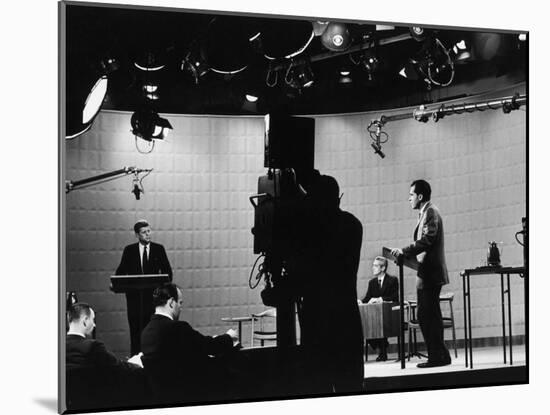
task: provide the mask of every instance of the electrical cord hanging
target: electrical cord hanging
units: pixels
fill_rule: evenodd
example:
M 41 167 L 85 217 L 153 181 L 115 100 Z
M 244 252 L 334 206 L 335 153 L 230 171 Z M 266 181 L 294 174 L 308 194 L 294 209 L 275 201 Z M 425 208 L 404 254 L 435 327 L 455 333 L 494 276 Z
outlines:
M 262 276 L 266 273 L 264 269 L 263 263 L 259 265 L 258 270 L 258 272 L 255 277 L 256 280 L 254 284 L 253 281 L 253 277 L 254 271 L 259 260 L 263 257 L 265 258 L 265 253 L 261 253 L 257 258 L 254 263 L 250 273 L 249 280 L 249 286 L 251 289 L 255 289 L 258 285 L 261 280 Z
M 138 141 L 138 137 L 136 134 L 135 139 L 135 143 L 137 151 L 141 154 L 148 154 L 152 152 L 154 148 L 155 144 L 155 140 L 151 140 L 150 149 L 147 151 L 143 151 L 139 148 Z

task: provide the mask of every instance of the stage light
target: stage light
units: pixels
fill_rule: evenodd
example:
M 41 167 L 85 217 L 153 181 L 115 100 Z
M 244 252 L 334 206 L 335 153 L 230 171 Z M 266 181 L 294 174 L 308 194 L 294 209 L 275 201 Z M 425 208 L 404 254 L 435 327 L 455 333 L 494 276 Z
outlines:
M 311 22 L 294 20 L 291 21 L 277 20 L 267 21 L 262 23 L 260 39 L 264 56 L 269 60 L 286 59 L 290 59 L 294 58 L 303 52 L 308 47 L 315 36 L 315 32 L 312 26 Z
M 83 110 L 82 115 L 82 123 L 86 124 L 92 121 L 99 111 L 105 97 L 107 91 L 108 81 L 107 76 L 101 76 L 97 81 L 90 92 L 86 99 Z
M 349 48 L 351 44 L 351 36 L 348 28 L 346 24 L 335 22 L 330 22 L 321 36 L 321 42 L 326 49 L 333 51 L 343 51 Z
M 158 85 L 150 84 L 144 84 L 143 87 L 144 94 L 146 98 L 152 101 L 158 100 L 160 96 L 159 95 L 158 89 L 159 89 Z
M 106 58 L 90 65 L 82 61 L 71 61 L 67 64 L 73 68 L 67 71 L 68 74 L 66 84 L 67 92 L 65 134 L 65 139 L 73 139 L 81 135 L 90 130 L 93 121 L 99 112 L 107 94 L 109 82 L 108 76 L 119 67 L 117 60 L 113 58 Z
M 291 87 L 299 90 L 310 87 L 314 82 L 314 78 L 312 70 L 310 65 L 308 61 L 303 61 L 302 63 L 298 64 L 291 63 L 288 68 L 285 77 L 285 82 Z
M 194 44 L 189 51 L 185 57 L 182 61 L 181 68 L 182 72 L 186 70 L 191 73 L 195 80 L 195 84 L 199 84 L 199 79 L 208 73 L 210 69 L 200 50 L 196 44 Z
M 164 139 L 172 128 L 172 126 L 168 120 L 159 116 L 158 113 L 150 108 L 143 108 L 133 113 L 131 119 L 132 133 L 136 136 L 148 141 Z
M 422 27 L 417 26 L 409 27 L 409 31 L 413 39 L 419 42 L 423 41 L 425 40 L 427 35 L 426 30 Z
M 147 50 L 139 55 L 134 62 L 134 66 L 138 69 L 142 71 L 149 72 L 153 72 L 161 70 L 165 67 L 165 60 L 160 51 L 156 52 L 156 53 L 150 50 Z
M 430 88 L 432 84 L 439 86 L 447 86 L 451 84 L 454 78 L 455 71 L 454 64 L 450 51 L 445 48 L 439 39 L 435 38 L 431 38 L 425 41 L 420 51 L 412 58 L 410 58 L 399 74 L 411 80 L 423 79 L 427 83 Z

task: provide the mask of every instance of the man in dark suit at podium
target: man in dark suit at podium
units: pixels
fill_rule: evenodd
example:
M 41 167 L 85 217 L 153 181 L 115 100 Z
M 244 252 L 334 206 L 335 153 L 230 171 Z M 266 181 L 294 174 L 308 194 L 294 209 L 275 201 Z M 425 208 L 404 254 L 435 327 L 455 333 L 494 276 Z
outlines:
M 138 242 L 125 247 L 123 253 L 120 264 L 116 270 L 115 275 L 163 274 L 168 274 L 170 281 L 172 280 L 172 270 L 164 247 L 160 244 L 155 243 L 151 241 L 151 228 L 148 222 L 144 220 L 140 220 L 134 226 L 134 231 Z M 131 354 L 134 355 L 140 352 L 140 338 L 142 330 L 147 324 L 153 313 L 152 297 L 153 289 L 149 288 L 147 289 L 138 289 L 126 292 L 128 320 L 129 324 L 131 341 Z
M 444 343 L 443 330 L 443 323 L 439 299 L 442 286 L 449 283 L 444 251 L 444 240 L 443 221 L 438 209 L 431 201 L 431 188 L 428 182 L 421 180 L 416 180 L 410 185 L 409 200 L 412 208 L 419 211 L 419 219 L 413 235 L 414 242 L 403 249 L 393 248 L 391 251 L 394 256 L 404 255 L 408 257 L 416 257 L 419 264 L 417 275 L 417 294 L 418 320 L 426 345 L 428 353 L 428 362 L 418 363 L 417 367 L 424 368 L 443 366 L 451 363 L 451 358 L 449 352 Z
M 376 303 L 380 303 L 384 301 L 398 302 L 398 278 L 390 275 L 386 273 L 388 263 L 387 259 L 381 256 L 377 256 L 373 262 L 372 269 L 374 278 L 369 281 L 368 288 L 365 296 L 361 301 L 368 304 Z M 365 356 L 368 352 L 368 345 L 379 352 L 379 356 L 375 359 L 378 361 L 387 361 L 387 352 L 388 342 L 386 337 L 380 339 L 367 339 L 365 347 Z

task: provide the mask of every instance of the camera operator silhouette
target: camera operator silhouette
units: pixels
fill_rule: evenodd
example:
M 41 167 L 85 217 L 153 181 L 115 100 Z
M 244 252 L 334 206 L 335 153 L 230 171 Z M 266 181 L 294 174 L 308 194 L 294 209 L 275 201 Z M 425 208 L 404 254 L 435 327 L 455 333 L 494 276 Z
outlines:
M 356 299 L 357 295 L 356 284 L 362 240 L 362 225 L 358 219 L 350 213 L 340 210 L 340 199 L 338 183 L 332 176 L 320 175 L 310 184 L 305 200 L 306 212 L 301 229 L 300 245 L 290 262 L 297 282 L 299 295 L 298 306 L 301 328 L 301 342 L 311 360 L 312 387 L 315 392 L 330 393 L 356 392 L 363 390 L 363 339 L 360 315 Z

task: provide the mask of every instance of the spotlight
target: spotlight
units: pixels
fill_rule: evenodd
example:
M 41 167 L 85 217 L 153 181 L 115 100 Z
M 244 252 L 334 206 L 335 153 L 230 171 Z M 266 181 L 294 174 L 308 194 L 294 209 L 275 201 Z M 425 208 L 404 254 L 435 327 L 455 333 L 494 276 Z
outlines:
M 330 22 L 321 36 L 321 42 L 326 49 L 333 51 L 343 51 L 349 48 L 351 41 L 351 36 L 348 28 L 346 24 L 335 22 Z
M 439 86 L 447 86 L 451 84 L 454 78 L 455 70 L 453 60 L 450 53 L 443 45 L 439 39 L 435 38 L 431 38 L 424 43 L 419 53 L 414 57 L 409 59 L 405 67 L 401 70 L 399 74 L 411 80 L 415 80 L 422 79 L 427 82 L 429 87 L 433 84 Z
M 143 90 L 146 98 L 153 101 L 159 99 L 158 85 L 152 84 L 144 84 L 143 86 Z
M 199 79 L 205 75 L 210 71 L 210 68 L 203 57 L 201 51 L 199 50 L 197 45 L 193 45 L 191 49 L 187 54 L 183 60 L 181 66 L 182 71 L 186 70 L 191 73 L 195 80 L 195 84 L 199 84 Z
M 99 112 L 106 96 L 109 82 L 108 77 L 111 73 L 117 70 L 119 66 L 115 58 L 106 58 L 96 63 L 90 67 L 82 61 L 69 61 L 67 65 L 72 68 L 67 70 L 68 75 L 66 83 L 67 92 L 66 115 L 66 139 L 72 139 L 77 137 L 90 130 L 93 121 Z
M 375 74 L 378 70 L 380 65 L 380 62 L 374 51 L 370 50 L 366 50 L 361 54 L 357 58 L 350 54 L 350 60 L 356 65 L 360 65 L 366 70 L 369 82 L 373 82 Z
M 169 130 L 173 129 L 172 126 L 168 120 L 159 116 L 155 111 L 149 108 L 143 108 L 133 113 L 131 119 L 132 133 L 136 136 L 148 141 L 163 139 L 167 136 Z
M 310 65 L 308 61 L 304 61 L 303 63 L 296 65 L 292 61 L 288 68 L 285 77 L 285 82 L 291 87 L 299 90 L 310 87 L 314 81 L 313 73 Z
M 413 39 L 419 42 L 423 41 L 425 40 L 427 35 L 426 30 L 422 27 L 416 26 L 414 26 L 409 28 L 410 33 Z
M 290 59 L 294 58 L 303 52 L 311 43 L 315 35 L 314 29 L 310 21 L 288 20 L 269 20 L 262 23 L 260 39 L 264 56 L 271 61 L 279 59 Z
M 164 59 L 161 52 L 154 53 L 152 50 L 147 50 L 139 55 L 134 62 L 134 66 L 138 69 L 142 71 L 149 72 L 153 72 L 161 70 L 165 67 Z
M 472 55 L 469 49 L 465 40 L 461 40 L 455 44 L 451 49 L 449 53 L 452 57 L 455 63 L 463 63 L 471 59 Z
M 82 114 L 82 123 L 86 124 L 92 121 L 99 111 L 105 97 L 107 91 L 108 81 L 106 76 L 100 77 L 92 88 L 88 96 L 87 96 Z
M 339 78 L 338 82 L 341 84 L 348 85 L 346 84 L 351 84 L 353 81 L 351 74 L 351 70 L 348 65 L 345 65 L 340 68 L 339 73 Z

